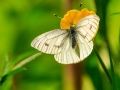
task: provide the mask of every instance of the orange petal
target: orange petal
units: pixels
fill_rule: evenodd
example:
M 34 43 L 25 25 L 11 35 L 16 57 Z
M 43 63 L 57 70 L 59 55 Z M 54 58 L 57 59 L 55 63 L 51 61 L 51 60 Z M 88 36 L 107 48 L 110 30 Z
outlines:
M 93 14 L 95 14 L 95 12 L 91 11 L 87 11 L 89 10 L 85 8 L 80 11 L 76 10 L 71 10 L 67 12 L 68 13 L 63 16 L 65 17 L 61 19 L 60 26 L 62 29 L 69 29 L 70 27 L 70 25 L 76 25 L 78 21 L 86 16 Z

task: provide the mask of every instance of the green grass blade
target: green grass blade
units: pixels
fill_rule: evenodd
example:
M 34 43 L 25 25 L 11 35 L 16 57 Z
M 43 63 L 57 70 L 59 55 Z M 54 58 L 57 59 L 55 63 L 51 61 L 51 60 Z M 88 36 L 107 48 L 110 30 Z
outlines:
M 14 66 L 12 70 L 14 70 L 21 67 L 27 63 L 31 61 L 40 55 L 41 55 L 40 51 L 39 53 L 36 53 L 32 55 L 29 57 L 27 57 L 27 58 L 23 60 L 15 66 Z
M 117 84 L 116 75 L 114 69 L 113 61 L 111 53 L 109 44 L 106 46 L 108 46 L 109 56 L 110 60 L 111 72 L 112 79 L 113 83 L 113 90 L 119 90 Z M 119 61 L 120 59 L 120 26 L 119 28 L 119 32 L 118 36 L 119 34 L 118 38 L 119 37 L 118 39 L 119 41 L 118 40 L 119 44 L 118 48 L 119 52 L 118 50 L 119 56 Z
M 119 61 L 120 59 L 120 26 L 119 29 L 119 42 L 118 40 L 119 44 L 118 48 L 119 52 L 118 50 L 119 56 Z
M 18 68 L 15 70 L 10 71 L 10 72 L 2 77 L 0 81 L 0 85 L 2 85 L 4 83 L 8 76 L 11 76 L 21 71 L 26 70 L 24 67 L 19 67 L 21 68 Z
M 6 71 L 6 73 L 5 71 L 2 77 L 1 76 L 0 85 L 2 85 L 4 83 L 8 76 L 14 75 L 15 74 L 21 71 L 26 70 L 26 69 L 22 67 L 22 66 L 31 61 L 35 58 L 39 56 L 40 55 L 42 54 L 40 53 L 36 53 L 32 55 L 23 60 L 11 69 Z M 13 66 L 13 63 L 15 64 L 16 62 L 15 60 L 15 63 L 13 62 L 11 66 Z M 18 60 L 19 60 L 19 59 L 18 58 Z M 8 68 L 8 67 L 7 66 L 7 68 Z
M 114 14 L 113 12 L 110 16 L 116 15 L 120 14 L 120 12 L 115 12 Z
M 2 73 L 2 75 L 4 75 L 9 71 L 9 67 L 8 69 L 10 62 L 9 64 L 10 59 L 9 61 L 9 57 L 8 53 L 5 57 L 3 70 Z
M 38 53 L 38 51 L 36 52 L 37 51 L 33 51 L 31 52 L 26 52 L 15 57 L 10 61 L 10 68 L 14 68 L 13 67 L 24 59 L 36 53 Z
M 108 48 L 110 61 L 111 71 L 111 75 L 113 83 L 112 82 L 113 86 L 113 90 L 118 90 L 117 87 L 117 83 L 116 82 L 114 69 L 113 62 L 110 50 L 109 45 Z
M 95 48 L 94 49 L 95 53 L 101 65 L 107 76 L 111 84 L 112 84 L 112 80 L 110 75 L 104 63 L 103 62 L 103 61 Z
M 23 67 L 19 67 L 21 68 L 18 68 L 9 72 L 7 75 L 10 76 L 15 74 L 24 70 L 25 70 L 27 69 Z
M 1 78 L 0 83 L 1 86 L 5 81 L 7 79 L 7 75 L 5 75 Z

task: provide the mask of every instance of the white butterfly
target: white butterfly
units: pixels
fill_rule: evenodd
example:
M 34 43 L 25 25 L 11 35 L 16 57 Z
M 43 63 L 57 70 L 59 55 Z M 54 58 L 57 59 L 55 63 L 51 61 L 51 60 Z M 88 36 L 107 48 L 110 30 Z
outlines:
M 96 35 L 99 23 L 100 18 L 96 15 L 90 15 L 83 18 L 75 25 L 71 25 L 69 30 L 63 29 L 56 29 L 42 34 L 37 37 L 32 41 L 31 46 L 37 49 L 42 52 L 49 54 L 55 54 L 54 56 L 56 61 L 63 64 L 71 64 L 80 62 L 80 61 L 85 59 L 92 51 L 93 47 L 93 42 L 92 40 L 95 36 Z M 79 48 L 78 52 L 77 53 L 77 48 Z

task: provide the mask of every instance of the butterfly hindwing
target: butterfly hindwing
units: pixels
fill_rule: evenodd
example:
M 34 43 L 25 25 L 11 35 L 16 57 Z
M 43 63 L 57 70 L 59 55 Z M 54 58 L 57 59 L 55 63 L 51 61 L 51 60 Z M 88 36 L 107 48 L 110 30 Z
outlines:
M 66 64 L 70 64 L 79 62 L 80 60 L 75 50 L 75 48 L 72 48 L 70 40 L 70 38 L 67 38 L 67 39 L 64 44 L 62 48 L 61 52 L 55 55 L 54 56 L 57 62 L 58 61 L 59 63 Z
M 80 60 L 84 60 L 85 58 L 91 54 L 93 47 L 93 41 L 89 41 L 89 42 L 82 37 L 78 32 L 76 36 L 77 38 L 79 50 L 79 54 L 81 54 L 79 56 Z
M 42 52 L 50 54 L 56 54 L 60 52 L 61 51 L 61 47 L 65 41 L 66 37 L 68 36 L 68 32 L 66 30 L 56 29 L 58 30 L 54 30 L 41 34 L 43 35 L 40 35 L 33 40 L 31 44 L 31 46 L 37 49 Z
M 85 38 L 87 41 L 91 41 L 95 36 L 97 32 L 99 24 L 99 20 L 100 20 L 98 16 L 96 15 L 91 15 L 87 16 L 82 19 L 77 23 L 76 27 L 76 31 L 81 34 L 81 36 Z

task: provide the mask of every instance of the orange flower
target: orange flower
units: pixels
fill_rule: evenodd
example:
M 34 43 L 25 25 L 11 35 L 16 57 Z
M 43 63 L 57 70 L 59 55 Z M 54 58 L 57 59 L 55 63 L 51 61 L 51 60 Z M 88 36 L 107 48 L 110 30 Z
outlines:
M 67 12 L 68 13 L 63 16 L 65 17 L 61 19 L 60 25 L 61 29 L 68 29 L 68 31 L 71 25 L 76 25 L 78 21 L 86 16 L 93 14 L 97 14 L 96 13 L 92 11 L 87 11 L 89 10 L 85 8 L 80 11 L 76 10 L 71 10 Z

